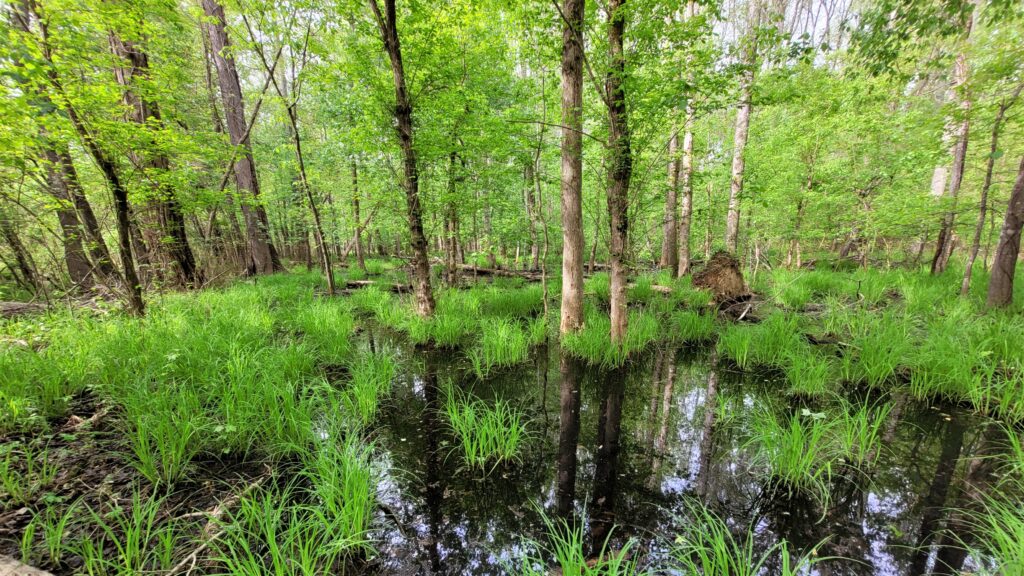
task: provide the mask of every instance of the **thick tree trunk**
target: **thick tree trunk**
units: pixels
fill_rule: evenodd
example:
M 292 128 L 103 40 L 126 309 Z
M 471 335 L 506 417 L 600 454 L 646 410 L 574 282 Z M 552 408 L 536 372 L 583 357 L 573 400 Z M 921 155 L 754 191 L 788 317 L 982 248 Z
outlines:
M 173 189 L 165 184 L 157 184 L 157 196 L 154 206 L 162 237 L 150 242 L 151 249 L 162 251 L 173 264 L 178 283 L 185 286 L 198 287 L 203 283 L 202 274 L 197 265 L 186 235 L 185 220 Z M 147 54 L 136 44 L 124 40 L 115 34 L 110 34 L 111 51 L 128 65 L 115 67 L 115 75 L 120 85 L 125 88 L 124 101 L 129 108 L 131 120 L 142 127 L 151 126 L 158 130 L 164 127 L 158 104 L 136 93 L 136 78 L 148 81 L 150 74 Z M 170 170 L 170 162 L 165 154 L 158 152 L 141 159 L 142 167 L 157 173 L 157 179 Z
M 960 95 L 959 115 L 955 133 L 956 140 L 951 152 L 951 164 L 948 187 L 944 193 L 951 203 L 949 209 L 943 216 L 931 266 L 931 274 L 939 274 L 945 271 L 953 248 L 956 205 L 963 177 L 969 138 L 969 118 L 972 102 L 966 91 L 966 84 L 968 77 L 967 53 L 961 52 L 956 59 L 953 74 L 953 82 L 950 90 Z M 973 22 L 973 12 L 967 16 L 965 24 L 965 43 L 969 41 Z
M 412 106 L 408 96 L 397 26 L 395 0 L 384 0 L 385 14 L 381 14 L 377 0 L 369 0 L 380 30 L 385 50 L 389 56 L 395 85 L 396 99 L 395 111 L 396 125 L 404 162 L 404 172 L 403 185 L 405 189 L 413 258 L 414 277 L 417 313 L 421 316 L 432 316 L 435 305 L 431 285 L 427 242 L 423 230 L 421 207 L 419 197 L 418 172 L 413 140 Z
M 39 20 L 44 59 L 48 67 L 47 75 L 53 89 L 59 95 L 68 117 L 80 138 L 102 173 L 113 194 L 119 241 L 119 248 L 122 265 L 122 270 L 129 311 L 134 315 L 143 316 L 145 309 L 141 287 L 132 251 L 130 227 L 130 208 L 128 200 L 128 192 L 118 174 L 114 163 L 95 140 L 64 91 L 56 70 L 49 42 L 48 26 L 45 17 L 37 12 L 35 16 Z M 32 8 L 38 11 L 38 6 L 32 3 Z
M 561 213 L 563 237 L 561 313 L 560 332 L 564 334 L 579 330 L 583 323 L 583 253 L 582 200 L 582 133 L 583 81 L 583 25 L 585 9 L 585 0 L 565 0 L 562 6 L 564 18 L 562 56 L 562 103 L 561 186 Z
M 16 279 L 24 283 L 24 287 L 34 293 L 38 293 L 43 289 L 43 285 L 38 275 L 30 254 L 24 245 L 17 231 L 17 227 L 8 214 L 0 212 L 0 234 L 13 252 L 17 269 L 20 274 Z
M 109 250 L 103 238 L 97 219 L 81 186 L 71 157 L 67 149 L 59 151 L 49 145 L 42 150 L 45 158 L 49 193 L 62 205 L 56 210 L 64 239 L 65 259 L 71 280 L 83 288 L 91 288 L 97 276 L 107 281 L 116 280 L 117 276 Z
M 678 251 L 676 275 L 680 277 L 690 272 L 691 262 L 690 239 L 693 209 L 693 156 L 694 136 L 693 132 L 694 112 L 692 104 L 688 103 L 686 107 L 686 114 L 684 126 L 683 146 L 680 169 L 681 203 L 678 234 L 677 233 Z
M 259 274 L 276 272 L 283 269 L 271 239 L 267 215 L 260 201 L 260 191 L 247 126 L 240 83 L 226 28 L 223 6 L 216 0 L 202 0 L 203 9 L 208 20 L 206 24 L 214 57 L 227 126 L 232 145 L 241 148 L 239 157 L 235 159 L 234 166 L 235 179 L 239 192 L 243 195 L 241 208 L 246 225 L 246 232 L 249 254 L 249 272 Z
M 995 254 L 988 287 L 987 302 L 988 307 L 1002 307 L 1007 306 L 1012 303 L 1014 275 L 1020 248 L 1021 230 L 1024 223 L 1024 157 L 1022 157 L 1014 186 L 1012 190 Z
M 610 152 L 608 202 L 610 229 L 610 258 L 611 262 L 610 295 L 610 339 L 613 344 L 622 344 L 626 335 L 628 314 L 627 305 L 627 266 L 625 261 L 628 244 L 628 196 L 632 170 L 632 155 L 627 107 L 623 82 L 626 71 L 623 44 L 626 15 L 624 9 L 625 0 L 609 0 L 607 7 L 609 23 L 608 34 L 610 69 L 605 81 L 605 95 L 608 100 L 609 132 L 609 146 Z
M 679 184 L 679 165 L 678 134 L 674 126 L 668 145 L 668 170 L 663 223 L 663 236 L 659 264 L 660 268 L 676 271 L 678 266 L 678 256 L 679 250 L 677 245 L 678 233 L 677 215 L 678 209 L 677 195 Z
M 1021 83 L 1009 99 L 1002 102 L 995 117 L 992 130 L 989 153 L 987 158 L 985 176 L 980 195 L 979 212 L 972 243 L 967 258 L 960 293 L 962 297 L 968 295 L 969 291 L 973 267 L 979 251 L 985 223 L 986 213 L 988 209 L 988 196 L 991 186 L 1000 133 L 1005 114 L 1009 107 L 1013 105 L 1024 89 L 1024 83 Z

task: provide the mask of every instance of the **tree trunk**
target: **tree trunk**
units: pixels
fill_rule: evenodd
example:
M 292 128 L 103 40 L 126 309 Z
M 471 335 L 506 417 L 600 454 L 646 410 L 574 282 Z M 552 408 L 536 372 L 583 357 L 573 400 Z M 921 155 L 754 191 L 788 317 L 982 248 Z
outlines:
M 240 83 L 226 28 L 224 9 L 218 0 L 202 0 L 203 9 L 208 20 L 206 24 L 216 67 L 228 132 L 233 146 L 242 148 L 234 163 L 235 180 L 239 191 L 243 195 L 241 208 L 246 225 L 246 234 L 249 252 L 248 272 L 256 274 L 272 273 L 283 269 L 271 239 L 267 215 L 260 201 L 259 186 L 247 126 Z
M 668 145 L 668 153 L 669 157 L 668 166 L 667 184 L 663 222 L 663 235 L 659 267 L 673 271 L 677 270 L 679 249 L 677 244 L 678 236 L 678 228 L 677 219 L 678 203 L 677 196 L 679 180 L 678 134 L 674 126 Z
M 351 164 L 352 188 L 352 196 L 353 216 L 355 223 L 354 239 L 353 240 L 358 267 L 366 274 L 367 270 L 363 248 L 362 233 L 362 223 L 360 215 L 360 195 L 358 181 L 358 165 L 355 159 Z
M 740 220 L 740 213 L 745 167 L 745 149 L 748 138 L 750 118 L 752 110 L 752 92 L 757 55 L 756 47 L 757 39 L 757 28 L 760 18 L 760 0 L 750 0 L 748 5 L 747 34 L 742 54 L 743 71 L 740 80 L 740 98 L 735 119 L 733 151 L 725 243 L 727 251 L 737 255 Z
M 693 207 L 693 148 L 694 136 L 693 132 L 694 112 L 692 104 L 688 103 L 686 107 L 686 114 L 684 126 L 683 148 L 680 168 L 681 206 L 677 239 L 678 245 L 678 251 L 676 275 L 681 277 L 689 272 L 691 264 L 690 241 Z
M 969 138 L 969 115 L 972 103 L 966 91 L 966 84 L 968 77 L 967 55 L 962 51 L 957 57 L 953 73 L 953 84 L 950 89 L 955 93 L 960 91 L 959 118 L 955 133 L 956 141 L 951 152 L 951 166 L 948 187 L 944 192 L 952 204 L 942 220 L 931 267 L 931 274 L 939 274 L 945 271 L 953 248 L 956 205 L 963 177 Z M 973 11 L 966 16 L 964 42 L 969 42 L 973 21 Z
M 988 207 L 988 194 L 991 186 L 1000 132 L 1006 111 L 1017 99 L 1024 88 L 1023 82 L 1017 88 L 1009 99 L 1002 102 L 995 117 L 993 125 L 989 152 L 986 162 L 986 169 L 984 181 L 980 195 L 980 201 L 979 214 L 971 247 L 966 261 L 964 275 L 961 286 L 960 296 L 968 296 L 973 267 L 979 251 L 985 223 L 986 214 Z
M 150 243 L 152 248 L 164 251 L 174 266 L 176 279 L 181 286 L 199 287 L 203 281 L 202 274 L 197 265 L 186 235 L 185 220 L 173 189 L 169 185 L 157 183 L 155 207 L 158 221 L 163 237 Z M 114 71 L 118 82 L 125 90 L 123 99 L 130 111 L 129 116 L 133 122 L 143 127 L 151 126 L 157 130 L 163 129 L 163 123 L 158 104 L 134 92 L 137 78 L 147 81 L 150 76 L 147 54 L 138 46 L 111 33 L 110 43 L 114 54 L 125 62 L 127 66 L 117 66 Z M 141 159 L 141 166 L 156 173 L 158 183 L 161 175 L 170 171 L 170 161 L 164 153 L 157 152 Z
M 1022 157 L 1014 186 L 1012 190 L 998 242 L 993 262 L 988 289 L 987 302 L 987 307 L 1004 307 L 1012 303 L 1014 275 L 1020 247 L 1021 230 L 1024 223 L 1024 157 Z
M 737 112 L 734 131 L 734 141 L 728 209 L 725 244 L 727 250 L 733 254 L 737 253 L 740 218 L 740 207 L 745 165 L 744 154 L 748 135 L 751 110 L 751 87 L 753 80 L 753 70 L 747 70 L 743 74 L 741 89 L 741 99 Z
M 541 245 L 538 231 L 539 225 L 539 209 L 535 190 L 534 159 L 531 158 L 525 165 L 524 170 L 525 189 L 524 192 L 527 214 L 529 221 L 530 250 L 531 266 L 533 270 L 539 269 L 539 260 Z
M 32 4 L 36 17 L 39 21 L 43 53 L 48 68 L 47 73 L 51 86 L 58 95 L 70 121 L 88 151 L 95 161 L 111 190 L 113 195 L 119 240 L 119 248 L 123 271 L 124 286 L 127 293 L 128 308 L 131 313 L 138 316 L 144 315 L 145 307 L 142 295 L 142 290 L 136 269 L 132 251 L 130 227 L 130 209 L 127 190 L 120 179 L 113 161 L 106 154 L 94 139 L 64 91 L 56 70 L 50 45 L 47 20 L 38 11 L 38 5 Z
M 46 162 L 46 170 L 49 192 L 58 202 L 57 215 L 62 231 L 66 263 L 71 281 L 84 288 L 92 288 L 97 275 L 106 280 L 116 279 L 117 275 L 94 213 L 80 185 L 72 159 L 66 149 L 59 152 L 51 145 L 47 145 L 42 152 Z
M 458 231 L 458 216 L 455 196 L 457 189 L 458 178 L 456 174 L 457 165 L 456 164 L 457 154 L 453 151 L 449 156 L 448 193 L 444 217 L 446 237 L 442 241 L 445 260 L 445 266 L 446 284 L 453 287 L 458 285 L 460 280 L 460 269 L 457 255 L 459 238 Z
M 0 233 L 3 237 L 13 252 L 17 268 L 26 289 L 35 294 L 43 290 L 43 285 L 38 275 L 30 254 L 21 240 L 13 221 L 8 214 L 0 213 Z
M 626 335 L 628 314 L 627 305 L 626 251 L 628 246 L 628 196 L 632 170 L 632 155 L 627 108 L 623 83 L 626 70 L 623 43 L 626 15 L 624 10 L 625 0 L 609 0 L 607 7 L 609 24 L 608 33 L 610 68 L 605 84 L 605 95 L 608 100 L 610 161 L 609 172 L 608 206 L 610 221 L 610 316 L 611 322 L 610 339 L 613 344 L 622 344 Z
M 582 208 L 582 133 L 583 81 L 583 26 L 585 10 L 585 0 L 564 0 L 562 7 L 564 18 L 562 56 L 562 104 L 561 185 L 561 213 L 563 233 L 562 282 L 560 332 L 565 334 L 579 330 L 583 323 L 583 249 Z
M 368 0 L 374 13 L 382 38 L 385 49 L 389 56 L 394 80 L 396 96 L 395 114 L 397 131 L 404 161 L 404 174 L 403 185 L 405 189 L 412 249 L 417 313 L 424 317 L 433 315 L 435 305 L 431 285 L 427 242 L 424 234 L 419 196 L 418 173 L 413 141 L 412 106 L 408 96 L 397 26 L 395 0 L 384 0 L 385 14 L 381 14 L 377 0 Z

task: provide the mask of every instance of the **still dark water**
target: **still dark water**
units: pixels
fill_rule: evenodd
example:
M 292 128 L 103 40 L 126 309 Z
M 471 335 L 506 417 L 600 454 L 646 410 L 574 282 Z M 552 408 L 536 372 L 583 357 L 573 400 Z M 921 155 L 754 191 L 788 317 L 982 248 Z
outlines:
M 613 548 L 629 537 L 638 540 L 642 557 L 655 565 L 677 535 L 687 531 L 686 502 L 700 499 L 743 535 L 752 525 L 758 549 L 767 549 L 783 537 L 801 551 L 817 545 L 822 556 L 843 558 L 817 565 L 812 573 L 827 575 L 911 575 L 952 572 L 936 566 L 970 569 L 973 561 L 952 544 L 949 517 L 970 480 L 965 459 L 983 448 L 994 427 L 962 411 L 894 398 L 878 463 L 868 475 L 853 479 L 833 477 L 831 502 L 825 510 L 811 501 L 772 495 L 752 466 L 753 450 L 745 445 L 746 427 L 754 413 L 767 407 L 783 414 L 808 406 L 825 409 L 784 395 L 781 381 L 711 364 L 709 350 L 660 347 L 619 371 L 601 370 L 560 358 L 556 348 L 537 348 L 526 365 L 493 372 L 481 382 L 459 352 L 417 350 L 386 332 L 371 330 L 362 345 L 395 353 L 402 365 L 390 398 L 383 406 L 374 436 L 383 479 L 377 493 L 384 506 L 383 529 L 375 533 L 382 556 L 373 563 L 379 573 L 416 575 L 453 574 L 508 574 L 521 564 L 525 538 L 545 539 L 541 509 L 551 517 L 572 517 L 583 523 L 588 541 L 601 543 L 613 525 Z M 441 410 L 446 382 L 484 399 L 508 399 L 530 416 L 532 434 L 521 464 L 501 467 L 489 475 L 464 468 Z M 708 414 L 709 401 L 724 408 Z

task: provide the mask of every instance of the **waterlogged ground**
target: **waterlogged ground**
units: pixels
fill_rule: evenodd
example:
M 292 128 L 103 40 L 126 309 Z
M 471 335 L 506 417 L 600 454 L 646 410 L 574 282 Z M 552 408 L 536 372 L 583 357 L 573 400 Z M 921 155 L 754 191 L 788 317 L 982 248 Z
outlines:
M 680 280 L 667 295 L 638 280 L 631 294 L 630 337 L 623 348 L 609 346 L 601 278 L 589 279 L 586 327 L 558 348 L 543 317 L 542 289 L 534 283 L 490 283 L 443 291 L 433 320 L 417 318 L 407 300 L 376 287 L 354 289 L 334 300 L 321 295 L 317 276 L 289 274 L 197 293 L 168 296 L 140 320 L 100 311 L 57 313 L 5 324 L 0 338 L 0 553 L 59 574 L 434 574 L 555 575 L 557 534 L 576 536 L 569 559 L 593 567 L 587 574 L 830 575 L 1019 574 L 1024 566 L 1024 525 L 1018 505 L 1024 457 L 1018 424 L 1024 421 L 1024 355 L 1019 351 L 1024 325 L 1017 314 L 983 315 L 972 301 L 949 296 L 941 279 L 898 273 L 852 277 L 817 273 L 791 277 L 777 272 L 761 293 L 772 294 L 740 322 L 709 307 L 709 295 Z M 466 456 L 465 442 L 490 429 L 500 441 L 474 463 Z M 735 545 L 715 568 L 692 565 L 731 542 Z M 622 559 L 628 569 L 610 570 L 609 561 Z
M 758 550 L 770 548 L 783 537 L 802 551 L 816 549 L 819 556 L 843 558 L 816 565 L 815 574 L 902 575 L 956 572 L 941 568 L 947 562 L 969 570 L 974 563 L 955 545 L 956 533 L 938 534 L 968 479 L 962 465 L 981 445 L 988 423 L 963 411 L 897 398 L 883 431 L 883 445 L 876 465 L 863 473 L 832 477 L 830 502 L 824 507 L 810 498 L 774 493 L 766 487 L 753 446 L 747 446 L 746 428 L 759 410 L 806 414 L 808 418 L 829 418 L 834 406 L 821 407 L 773 392 L 782 388 L 776 376 L 744 373 L 725 362 L 713 368 L 709 349 L 660 347 L 622 369 L 605 371 L 568 360 L 563 367 L 555 348 L 539 347 L 527 365 L 495 371 L 481 381 L 461 356 L 444 351 L 418 351 L 386 330 L 370 329 L 363 345 L 391 351 L 403 361 L 390 399 L 383 408 L 375 439 L 383 476 L 378 495 L 387 514 L 386 528 L 379 531 L 381 556 L 376 563 L 380 572 L 396 574 L 504 574 L 521 568 L 529 541 L 545 539 L 543 513 L 555 519 L 566 514 L 583 522 L 589 546 L 599 545 L 611 528 L 612 550 L 633 539 L 640 544 L 633 552 L 654 566 L 688 525 L 685 510 L 696 498 L 727 519 L 739 536 L 752 529 Z M 519 465 L 500 466 L 488 475 L 465 467 L 439 409 L 450 383 L 487 401 L 506 399 L 529 414 L 532 437 Z M 709 419 L 705 407 L 710 399 L 718 408 Z M 766 573 L 780 573 L 778 565 L 769 565 Z

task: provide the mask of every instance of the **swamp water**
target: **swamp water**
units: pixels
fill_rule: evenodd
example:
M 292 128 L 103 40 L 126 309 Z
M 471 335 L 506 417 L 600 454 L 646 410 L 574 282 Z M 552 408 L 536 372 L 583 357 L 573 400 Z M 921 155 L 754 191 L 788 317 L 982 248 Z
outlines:
M 828 505 L 770 488 L 754 447 L 747 445 L 750 423 L 759 409 L 825 419 L 838 405 L 794 399 L 781 393 L 785 384 L 770 376 L 743 373 L 727 364 L 714 364 L 709 349 L 663 347 L 653 350 L 620 370 L 602 370 L 560 358 L 555 347 L 534 350 L 529 364 L 493 371 L 484 379 L 477 378 L 463 355 L 441 350 L 421 351 L 381 330 L 373 330 L 360 345 L 392 352 L 402 365 L 373 435 L 381 478 L 377 491 L 386 519 L 374 535 L 381 555 L 372 564 L 386 574 L 502 574 L 519 572 L 532 541 L 545 542 L 544 515 L 582 522 L 586 544 L 594 554 L 609 533 L 612 551 L 634 538 L 641 565 L 659 569 L 675 538 L 693 528 L 685 512 L 697 500 L 725 519 L 738 539 L 752 532 L 756 550 L 766 550 L 784 537 L 796 555 L 816 547 L 818 556 L 841 558 L 814 565 L 813 574 L 916 575 L 969 569 L 973 561 L 958 547 L 950 508 L 968 493 L 971 473 L 961 462 L 991 444 L 995 425 L 963 412 L 897 398 L 883 428 L 878 462 L 868 472 L 833 473 Z M 453 386 L 487 402 L 507 400 L 528 415 L 530 436 L 519 463 L 497 466 L 489 475 L 465 465 L 443 413 L 446 386 Z M 767 574 L 780 573 L 777 559 L 767 565 Z

